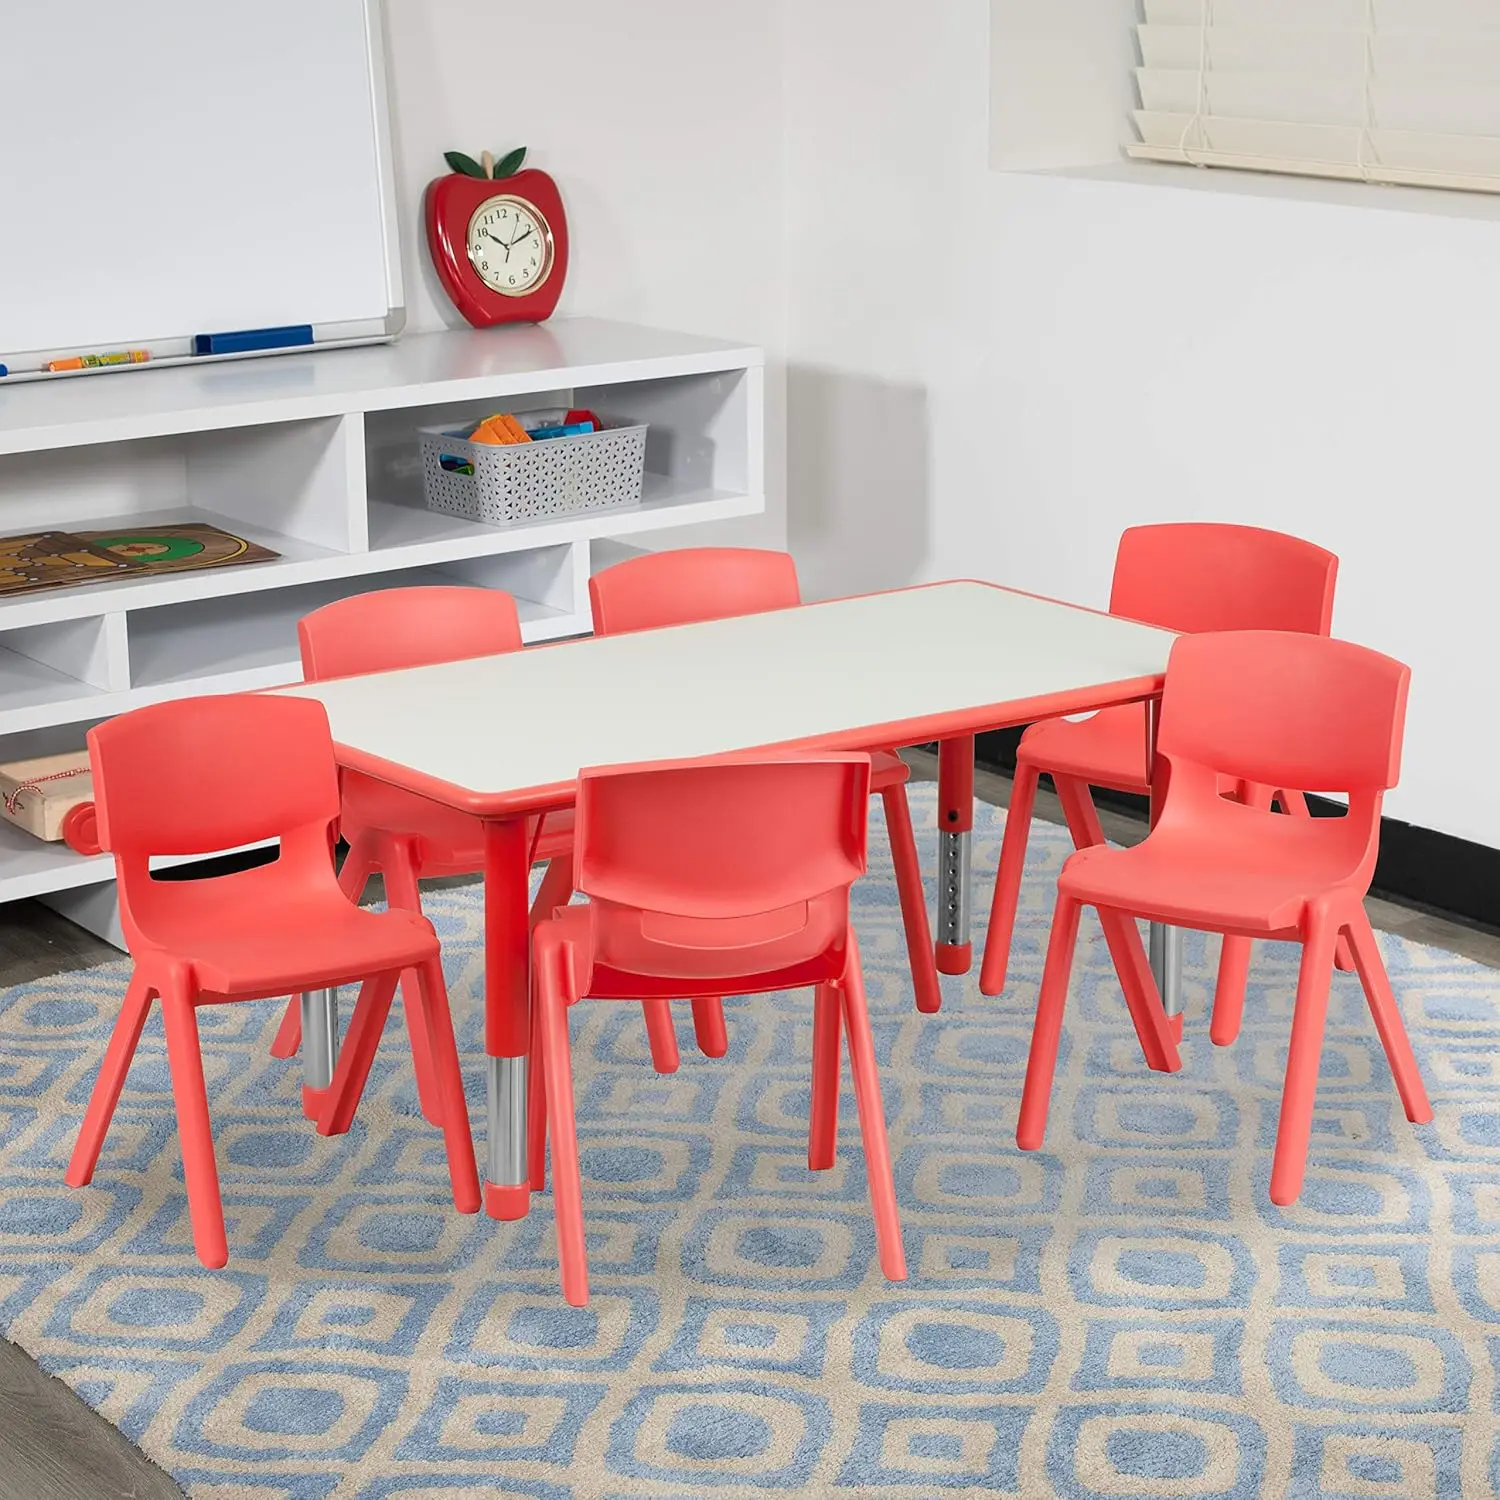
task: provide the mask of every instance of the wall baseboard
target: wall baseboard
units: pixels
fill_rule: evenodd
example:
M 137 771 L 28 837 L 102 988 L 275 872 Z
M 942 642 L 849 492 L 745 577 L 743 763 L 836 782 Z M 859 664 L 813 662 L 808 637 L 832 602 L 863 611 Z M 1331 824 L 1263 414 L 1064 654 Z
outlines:
M 1376 894 L 1491 928 L 1500 928 L 1500 850 L 1389 818 L 1382 819 L 1380 856 L 1371 890 Z M 1021 729 L 1009 729 L 976 737 L 976 763 L 985 769 L 1013 775 Z M 1147 815 L 1146 798 L 1096 789 L 1094 798 L 1099 804 L 1144 820 Z M 1317 816 L 1334 816 L 1342 810 L 1335 803 L 1309 797 L 1310 810 Z

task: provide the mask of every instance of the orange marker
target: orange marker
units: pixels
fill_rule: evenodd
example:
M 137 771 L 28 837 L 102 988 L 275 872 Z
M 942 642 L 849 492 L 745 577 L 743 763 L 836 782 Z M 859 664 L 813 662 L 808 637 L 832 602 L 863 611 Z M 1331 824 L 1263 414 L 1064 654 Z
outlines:
M 58 372 L 148 362 L 151 357 L 149 351 L 136 350 L 94 355 L 77 356 L 49 362 L 45 368 L 50 372 Z

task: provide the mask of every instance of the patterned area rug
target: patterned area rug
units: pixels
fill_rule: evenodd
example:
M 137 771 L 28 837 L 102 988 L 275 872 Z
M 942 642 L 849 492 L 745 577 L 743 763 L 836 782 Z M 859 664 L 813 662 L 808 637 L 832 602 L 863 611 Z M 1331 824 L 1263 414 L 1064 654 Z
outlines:
M 1285 947 L 1258 950 L 1242 1041 L 1216 1052 L 1202 1023 L 1212 945 L 1189 938 L 1189 1041 L 1180 1077 L 1144 1071 L 1096 925 L 1087 917 L 1046 1154 L 1021 1156 L 1011 1136 L 1062 833 L 1036 826 L 1010 993 L 995 1002 L 952 980 L 941 1017 L 913 1013 L 883 834 L 858 907 L 912 1280 L 891 1287 L 877 1268 L 849 1097 L 836 1170 L 808 1175 L 804 1155 L 811 1006 L 803 994 L 731 1006 L 731 1056 L 715 1063 L 694 1055 L 684 1014 L 682 1071 L 667 1079 L 651 1072 L 638 1008 L 595 1004 L 574 1015 L 593 1304 L 569 1310 L 557 1290 L 549 1197 L 518 1227 L 453 1214 L 436 1134 L 417 1117 L 404 1039 L 392 1031 L 353 1134 L 321 1141 L 299 1117 L 297 1068 L 268 1058 L 277 1006 L 224 1007 L 201 1016 L 232 1249 L 226 1270 L 207 1273 L 192 1259 L 161 1031 L 149 1028 L 92 1189 L 64 1187 L 64 1164 L 126 975 L 121 964 L 16 989 L 0 997 L 0 1326 L 200 1498 L 406 1500 L 437 1496 L 986 1495 L 1122 1500 L 1144 1497 L 1480 1497 L 1495 1493 L 1500 1300 L 1500 975 L 1459 958 L 1386 938 L 1386 951 L 1439 1114 L 1431 1128 L 1406 1125 L 1354 979 L 1337 975 L 1307 1189 L 1297 1208 L 1274 1209 L 1266 1191 L 1296 954 Z M 434 895 L 479 1120 L 480 905 L 472 888 Z M 994 872 L 1003 815 L 981 811 L 976 869 Z M 935 799 L 917 788 L 913 808 L 931 849 Z

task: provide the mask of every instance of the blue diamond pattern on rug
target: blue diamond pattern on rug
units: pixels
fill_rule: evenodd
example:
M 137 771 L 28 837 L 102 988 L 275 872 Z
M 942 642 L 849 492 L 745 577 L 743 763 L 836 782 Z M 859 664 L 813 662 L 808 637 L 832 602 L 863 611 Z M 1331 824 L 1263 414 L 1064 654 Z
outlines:
M 420 1120 L 398 1010 L 353 1132 L 325 1141 L 301 1119 L 299 1069 L 268 1056 L 280 1008 L 269 1003 L 204 1013 L 203 1033 L 232 1258 L 224 1271 L 205 1272 L 192 1253 L 159 1020 L 149 1025 L 92 1187 L 72 1193 L 61 1175 L 126 977 L 121 963 L 0 993 L 0 1328 L 206 1500 L 411 1500 L 498 1495 L 554 1500 L 684 1500 L 762 1494 L 1208 1500 L 1478 1500 L 1500 1485 L 1500 973 L 1387 936 L 1382 942 L 1438 1112 L 1426 1130 L 1405 1123 L 1354 978 L 1336 975 L 1307 1186 L 1298 1205 L 1277 1210 L 1266 1195 L 1297 954 L 1281 944 L 1258 947 L 1241 1041 L 1222 1053 L 1205 1036 L 1217 941 L 1188 935 L 1186 1068 L 1170 1079 L 1145 1072 L 1095 921 L 1086 915 L 1046 1151 L 1025 1157 L 1012 1138 L 1057 871 L 1069 848 L 1060 830 L 1034 825 L 1008 993 L 995 1001 L 950 978 L 939 1017 L 913 1011 L 894 885 L 876 807 L 871 875 L 855 892 L 912 1280 L 893 1287 L 878 1272 L 847 1085 L 838 1165 L 814 1177 L 804 1169 L 811 1029 L 807 995 L 729 1002 L 730 1056 L 698 1057 L 684 1009 L 680 1073 L 652 1073 L 639 1007 L 592 1004 L 573 1017 L 592 1302 L 572 1310 L 559 1295 L 549 1196 L 514 1226 L 452 1213 L 438 1136 Z M 481 1122 L 481 902 L 475 886 L 433 892 L 476 1126 Z M 984 911 L 1004 815 L 978 810 L 974 904 Z M 916 786 L 912 810 L 931 863 L 936 798 Z

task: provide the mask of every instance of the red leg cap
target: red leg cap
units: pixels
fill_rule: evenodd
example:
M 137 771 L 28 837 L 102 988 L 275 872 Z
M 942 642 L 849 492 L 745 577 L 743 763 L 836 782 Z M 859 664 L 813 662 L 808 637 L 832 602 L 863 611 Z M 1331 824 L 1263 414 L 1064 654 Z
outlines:
M 957 945 L 938 943 L 935 947 L 935 966 L 940 973 L 951 975 L 963 975 L 970 971 L 972 960 L 972 943 Z
M 509 1185 L 498 1184 L 486 1181 L 484 1185 L 485 1211 L 490 1218 L 507 1221 L 515 1221 L 525 1218 L 529 1211 L 530 1187 L 528 1183 Z

